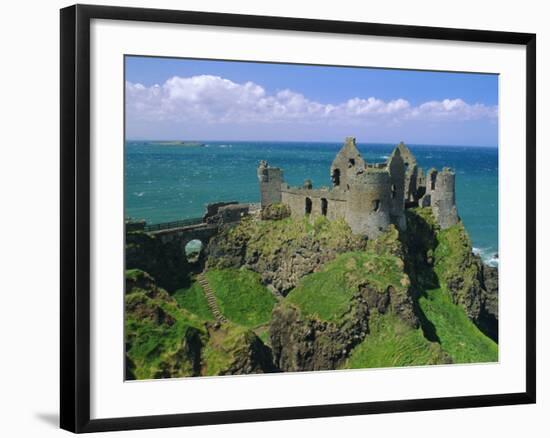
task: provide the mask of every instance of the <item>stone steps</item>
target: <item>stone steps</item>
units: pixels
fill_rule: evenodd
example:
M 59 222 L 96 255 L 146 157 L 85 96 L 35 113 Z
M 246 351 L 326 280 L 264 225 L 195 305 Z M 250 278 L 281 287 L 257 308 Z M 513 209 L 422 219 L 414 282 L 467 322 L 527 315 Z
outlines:
M 204 294 L 207 301 L 208 306 L 214 316 L 219 323 L 224 323 L 228 322 L 224 315 L 222 313 L 219 307 L 214 293 L 208 281 L 203 272 L 198 274 L 198 281 L 202 289 Z

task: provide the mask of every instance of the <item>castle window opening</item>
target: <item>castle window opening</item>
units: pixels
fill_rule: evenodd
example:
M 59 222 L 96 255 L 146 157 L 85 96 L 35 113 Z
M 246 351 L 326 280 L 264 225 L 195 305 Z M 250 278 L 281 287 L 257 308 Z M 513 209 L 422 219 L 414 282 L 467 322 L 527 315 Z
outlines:
M 339 186 L 340 184 L 340 169 L 337 169 L 337 168 L 333 170 L 332 177 L 332 181 L 334 186 Z
M 328 206 L 328 202 L 326 198 L 321 198 L 321 214 L 324 216 L 328 215 L 327 214 Z
M 373 211 L 375 212 L 379 211 L 380 207 L 381 200 L 374 200 L 372 203 L 373 207 Z
M 305 213 L 306 215 L 311 214 L 312 208 L 312 202 L 311 198 L 307 197 L 306 196 L 305 203 Z
M 348 167 L 350 168 L 355 166 L 355 159 L 351 158 L 350 158 L 348 162 Z
M 430 175 L 431 183 L 431 190 L 435 190 L 436 180 L 436 173 L 434 172 Z
M 391 198 L 394 199 L 396 195 L 396 187 L 393 183 L 391 186 Z

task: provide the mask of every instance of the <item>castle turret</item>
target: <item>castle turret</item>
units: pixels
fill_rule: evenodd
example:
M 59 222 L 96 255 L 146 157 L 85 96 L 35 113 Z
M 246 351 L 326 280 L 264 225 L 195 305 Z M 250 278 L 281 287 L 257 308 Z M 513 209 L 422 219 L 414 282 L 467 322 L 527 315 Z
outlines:
M 387 169 L 390 175 L 391 184 L 390 189 L 390 210 L 391 220 L 402 230 L 406 230 L 405 205 L 405 198 L 404 194 L 405 188 L 405 165 L 399 149 L 396 147 L 387 162 Z
M 374 169 L 369 169 L 350 177 L 349 182 L 350 187 L 347 199 L 346 220 L 351 228 L 353 233 L 365 235 L 372 239 L 378 237 L 381 233 L 385 231 L 390 224 L 391 196 L 390 190 L 391 184 L 390 176 L 388 172 L 384 170 Z
M 261 206 L 262 208 L 268 205 L 273 204 L 280 203 L 282 198 L 281 191 L 281 186 L 283 182 L 283 173 L 280 168 L 270 167 L 267 162 L 262 160 L 259 165 L 257 171 L 258 181 L 259 179 Z
M 427 184 L 430 190 L 432 210 L 436 220 L 442 229 L 448 228 L 456 224 L 459 220 L 455 200 L 455 174 L 450 168 L 444 168 L 441 172 L 437 173 L 430 172 L 427 179 Z
M 331 180 L 335 189 L 348 190 L 349 179 L 359 171 L 363 171 L 366 167 L 366 163 L 357 148 L 355 137 L 347 137 L 343 146 L 336 156 L 331 167 Z

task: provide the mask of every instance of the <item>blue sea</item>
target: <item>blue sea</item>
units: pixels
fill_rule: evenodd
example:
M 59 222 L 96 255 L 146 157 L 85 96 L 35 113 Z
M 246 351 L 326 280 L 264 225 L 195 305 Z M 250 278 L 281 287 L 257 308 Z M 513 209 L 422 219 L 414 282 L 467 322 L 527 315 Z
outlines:
M 306 178 L 312 179 L 314 187 L 330 186 L 329 168 L 342 143 L 296 142 L 247 142 L 223 141 L 207 142 L 205 147 L 188 147 L 164 145 L 141 141 L 127 141 L 125 149 L 125 215 L 134 219 L 145 219 L 149 224 L 203 216 L 206 203 L 222 201 L 259 202 L 259 194 L 256 170 L 259 160 L 267 160 L 271 166 L 281 167 L 284 171 L 285 180 L 291 185 L 302 185 Z M 498 249 L 498 148 L 424 145 L 407 145 L 416 157 L 418 162 L 426 171 L 432 167 L 439 169 L 447 165 L 456 171 L 456 194 L 458 211 L 470 235 L 474 248 L 489 264 L 496 265 Z M 358 144 L 359 150 L 368 162 L 381 162 L 386 160 L 395 146 L 391 144 L 370 144 Z

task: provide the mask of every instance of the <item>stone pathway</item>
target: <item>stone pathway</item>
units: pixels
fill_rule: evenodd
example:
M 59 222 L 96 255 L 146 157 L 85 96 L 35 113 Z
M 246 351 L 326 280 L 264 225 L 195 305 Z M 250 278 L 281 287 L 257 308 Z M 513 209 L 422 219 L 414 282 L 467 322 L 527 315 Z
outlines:
M 197 277 L 200 285 L 207 300 L 208 306 L 214 316 L 219 323 L 224 323 L 229 322 L 222 313 L 219 307 L 214 293 L 206 277 L 202 271 Z

